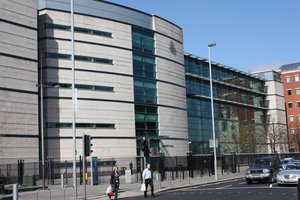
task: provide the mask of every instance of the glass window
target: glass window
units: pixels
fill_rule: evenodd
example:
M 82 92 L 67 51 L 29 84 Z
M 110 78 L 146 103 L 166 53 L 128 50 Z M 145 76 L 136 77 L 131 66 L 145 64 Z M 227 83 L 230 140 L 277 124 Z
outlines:
M 113 87 L 103 86 L 87 85 L 81 84 L 77 84 L 74 86 L 78 89 L 85 90 L 102 91 L 113 92 L 114 90 L 114 88 Z M 62 88 L 71 89 L 72 88 L 72 84 L 63 83 L 59 83 L 47 82 L 46 85 L 48 87 L 58 88 Z
M 155 61 L 154 57 L 147 56 L 141 55 L 135 53 L 134 55 L 133 53 L 133 70 L 134 76 L 138 77 L 151 78 L 155 78 L 156 76 L 156 68 Z
M 111 124 L 97 123 L 76 123 L 76 127 L 79 128 L 115 128 L 115 124 Z M 47 128 L 72 128 L 72 123 L 59 123 L 53 122 L 49 122 L 46 124 Z
M 75 60 L 88 62 L 101 63 L 108 64 L 112 64 L 113 62 L 112 60 L 103 58 L 92 57 L 77 55 L 75 55 Z M 50 53 L 46 53 L 46 58 L 51 58 L 64 59 L 71 60 L 71 55 L 67 54 L 56 53 L 52 53 L 48 52 Z
M 294 116 L 290 116 L 290 118 L 289 116 L 290 122 L 294 122 Z
M 107 37 L 112 37 L 112 33 L 108 32 L 101 31 L 97 30 L 90 29 L 78 27 L 74 27 L 74 32 L 89 34 L 100 36 Z M 45 28 L 50 29 L 56 29 L 60 30 L 71 31 L 71 27 L 69 26 L 58 24 L 45 23 Z
M 300 115 L 298 115 L 298 123 L 300 123 Z
M 290 77 L 288 75 L 286 78 L 286 83 L 290 83 Z
M 296 75 L 294 76 L 295 82 L 299 82 L 299 75 Z
M 288 95 L 292 95 L 292 93 L 291 89 L 288 89 L 287 92 Z
M 296 95 L 300 95 L 300 88 L 296 88 Z
M 155 45 L 154 36 L 154 32 L 151 30 L 146 29 L 139 27 L 133 26 L 132 29 L 132 48 L 136 50 L 152 54 L 154 53 L 154 43 Z
M 290 129 L 291 136 L 292 135 L 296 134 L 295 133 L 295 130 L 294 129 Z
M 300 108 L 300 102 L 297 102 L 297 107 Z
M 293 107 L 293 103 L 289 102 L 288 104 L 288 108 L 292 108 Z

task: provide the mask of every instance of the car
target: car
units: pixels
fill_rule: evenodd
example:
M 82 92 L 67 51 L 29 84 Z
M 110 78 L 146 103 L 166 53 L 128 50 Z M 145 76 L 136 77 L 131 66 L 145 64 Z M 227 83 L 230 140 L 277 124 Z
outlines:
M 287 163 L 291 162 L 295 162 L 296 160 L 292 158 L 285 158 L 281 160 L 281 164 L 279 168 L 281 169 L 279 170 L 284 169 L 285 169 L 285 168 L 287 164 Z
M 290 162 L 294 162 L 297 161 L 292 158 L 285 158 L 281 160 L 281 164 L 284 165 L 282 164 L 286 164 Z
M 300 177 L 300 162 L 288 162 L 285 166 L 285 168 L 280 171 L 277 175 L 277 184 L 278 186 L 290 184 L 288 185 L 297 184 L 298 184 L 298 180 Z
M 250 166 L 246 171 L 245 176 L 246 182 L 247 184 L 251 184 L 254 182 L 252 181 L 265 182 L 274 183 L 276 179 L 278 171 L 279 171 L 280 161 L 278 157 L 274 157 L 268 156 L 270 157 L 262 157 L 256 158 Z

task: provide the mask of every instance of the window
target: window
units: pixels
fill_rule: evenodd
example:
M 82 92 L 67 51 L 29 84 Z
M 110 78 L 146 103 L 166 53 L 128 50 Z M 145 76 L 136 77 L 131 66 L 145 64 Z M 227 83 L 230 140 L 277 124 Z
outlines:
M 288 89 L 287 92 L 288 95 L 292 95 L 291 89 Z
M 293 103 L 289 102 L 288 104 L 288 108 L 292 108 L 293 107 Z
M 298 124 L 300 121 L 300 115 L 298 115 Z
M 112 64 L 113 64 L 113 61 L 109 59 L 104 58 L 92 57 L 77 55 L 75 55 L 75 60 L 78 61 L 82 61 L 95 63 Z M 71 60 L 71 55 L 69 54 L 52 53 L 49 52 L 50 53 L 46 53 L 46 58 L 53 58 L 62 59 Z
M 290 77 L 288 75 L 286 78 L 286 83 L 290 83 Z
M 293 135 L 295 134 L 295 130 L 294 129 L 290 129 L 290 134 Z
M 79 128 L 91 128 L 95 129 L 102 128 L 115 128 L 115 124 L 110 124 L 94 123 L 76 123 L 76 127 Z M 72 128 L 72 123 L 59 123 L 53 122 L 49 122 L 46 124 L 47 128 Z
M 294 116 L 290 116 L 290 118 L 289 116 L 290 122 L 294 122 Z
M 296 95 L 300 95 L 300 88 L 296 88 Z
M 297 102 L 297 107 L 300 108 L 300 102 Z
M 296 75 L 294 76 L 295 82 L 299 82 L 299 75 Z
M 80 33 L 82 33 L 94 35 L 106 37 L 112 37 L 112 33 L 108 32 L 101 31 L 97 30 L 90 29 L 78 27 L 74 27 L 74 31 Z M 67 31 L 71 31 L 71 27 L 69 26 L 58 24 L 45 23 L 45 28 L 50 29 L 55 29 Z
M 114 88 L 113 87 L 103 86 L 88 85 L 80 84 L 76 84 L 75 86 L 77 89 L 86 90 L 100 91 L 113 92 L 114 90 Z M 72 88 L 72 84 L 64 83 L 59 83 L 47 82 L 46 85 L 47 87 L 52 88 L 63 88 L 70 89 Z

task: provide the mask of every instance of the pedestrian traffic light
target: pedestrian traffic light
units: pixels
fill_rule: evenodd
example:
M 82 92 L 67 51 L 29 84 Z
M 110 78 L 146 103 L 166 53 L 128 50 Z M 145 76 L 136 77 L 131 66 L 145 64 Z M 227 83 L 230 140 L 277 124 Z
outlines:
M 142 142 L 142 147 L 141 149 L 144 153 L 146 151 L 147 145 L 147 141 L 144 139 L 142 139 L 141 144 Z
M 94 151 L 90 148 L 94 145 L 91 143 L 91 139 L 92 139 L 90 135 L 84 135 L 84 152 L 85 156 L 90 156 L 90 154 Z
M 144 155 L 147 159 L 149 157 L 151 152 L 150 152 L 148 140 L 144 139 L 142 139 L 142 150 L 144 153 Z

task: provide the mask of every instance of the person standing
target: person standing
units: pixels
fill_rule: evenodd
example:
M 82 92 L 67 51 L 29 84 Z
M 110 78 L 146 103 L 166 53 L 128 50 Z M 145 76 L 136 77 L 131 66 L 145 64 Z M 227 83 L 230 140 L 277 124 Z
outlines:
M 113 189 L 114 194 L 115 196 L 115 200 L 119 199 L 118 198 L 119 184 L 120 183 L 119 180 L 119 176 L 120 176 L 119 172 L 118 167 L 115 167 L 113 170 L 112 175 L 111 173 L 110 183 Z M 109 197 L 110 198 L 111 198 L 110 194 Z
M 152 173 L 150 167 L 151 167 L 149 163 L 145 166 L 147 166 L 143 171 L 142 175 L 143 179 L 143 183 L 144 183 L 146 187 L 146 191 L 144 191 L 144 197 L 147 197 L 147 193 L 148 185 L 150 185 L 151 189 L 151 193 L 152 197 L 155 197 L 154 192 L 154 188 L 153 184 Z

